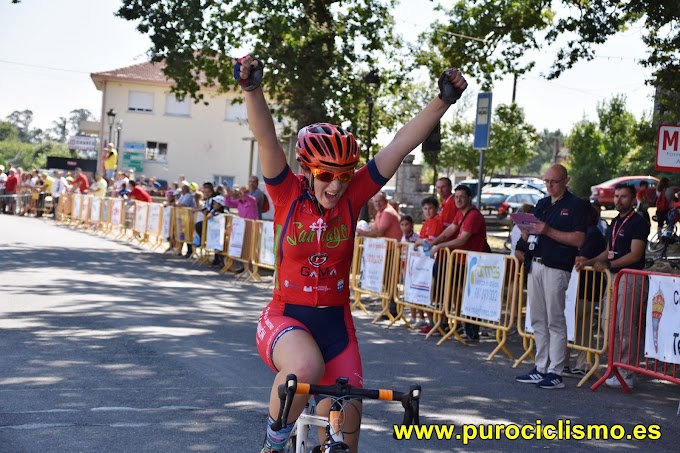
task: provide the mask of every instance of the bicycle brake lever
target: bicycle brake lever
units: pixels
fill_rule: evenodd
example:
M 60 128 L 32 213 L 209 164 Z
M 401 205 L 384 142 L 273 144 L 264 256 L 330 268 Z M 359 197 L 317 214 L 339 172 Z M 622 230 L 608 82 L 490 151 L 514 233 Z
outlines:
M 297 378 L 293 373 L 286 376 L 286 383 L 279 385 L 278 390 L 280 401 L 279 413 L 277 418 L 274 422 L 271 427 L 273 431 L 278 431 L 282 429 L 287 419 L 297 388 Z

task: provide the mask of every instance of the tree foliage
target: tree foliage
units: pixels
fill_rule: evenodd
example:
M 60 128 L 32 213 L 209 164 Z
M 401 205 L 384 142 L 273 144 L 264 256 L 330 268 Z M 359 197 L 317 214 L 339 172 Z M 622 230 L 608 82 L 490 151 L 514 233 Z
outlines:
M 445 59 L 456 58 L 465 72 L 485 81 L 483 89 L 489 89 L 494 81 L 508 74 L 521 74 L 531 68 L 534 63 L 527 54 L 566 39 L 557 52 L 552 67 L 547 75 L 549 79 L 557 78 L 579 61 L 593 59 L 597 45 L 641 20 L 645 23 L 643 40 L 651 49 L 649 56 L 641 63 L 656 70 L 651 82 L 666 89 L 670 99 L 680 94 L 680 7 L 680 2 L 673 0 L 522 0 L 491 2 L 484 0 L 458 0 L 452 8 L 442 8 L 447 16 L 447 20 L 436 22 L 424 37 L 431 51 L 422 53 L 421 58 L 432 58 L 432 54 Z M 677 97 L 669 106 L 677 111 Z
M 641 169 L 640 161 L 643 152 L 651 152 L 637 144 L 637 138 L 643 128 L 634 117 L 626 108 L 626 101 L 624 96 L 620 95 L 598 105 L 598 122 L 585 120 L 576 124 L 566 142 L 570 152 L 568 163 L 574 193 L 580 196 L 586 196 L 590 194 L 590 187 L 614 177 L 638 173 L 630 171 Z
M 266 64 L 263 88 L 281 114 L 293 119 L 297 126 L 322 121 L 348 124 L 358 138 L 366 140 L 367 114 L 366 99 L 392 90 L 396 92 L 405 80 L 403 65 L 406 58 L 397 54 L 401 44 L 393 34 L 394 23 L 390 12 L 396 0 L 264 0 L 235 2 L 215 0 L 125 0 L 117 14 L 124 19 L 138 22 L 138 30 L 151 38 L 152 46 L 149 52 L 152 61 L 165 61 L 165 74 L 176 82 L 175 92 L 201 100 L 200 84 L 228 90 L 235 88 L 231 58 L 236 48 L 249 48 L 251 53 Z M 368 86 L 362 78 L 371 69 L 377 69 L 382 80 L 380 87 Z M 376 108 L 375 126 L 383 126 L 384 117 Z
M 533 151 L 533 155 L 529 158 L 525 164 L 518 167 L 517 173 L 521 175 L 542 177 L 549 166 L 555 162 L 556 158 L 555 154 L 560 150 L 565 141 L 565 137 L 560 130 L 552 131 L 545 129 L 539 135 L 539 140 Z
M 525 164 L 532 155 L 539 138 L 534 127 L 526 123 L 523 110 L 515 104 L 508 105 L 500 104 L 495 111 L 490 134 L 490 146 L 484 153 L 484 177 L 508 170 L 513 171 Z M 462 169 L 476 175 L 479 168 L 480 154 L 478 150 L 473 149 L 474 123 L 458 117 L 451 123 L 445 123 L 443 127 L 442 140 L 442 151 L 439 157 L 439 167 L 449 170 L 455 168 Z

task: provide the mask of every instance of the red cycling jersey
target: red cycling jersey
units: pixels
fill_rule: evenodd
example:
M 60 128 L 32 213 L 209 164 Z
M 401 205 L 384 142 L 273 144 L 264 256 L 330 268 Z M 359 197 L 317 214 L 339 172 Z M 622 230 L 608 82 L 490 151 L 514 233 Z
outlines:
M 304 177 L 295 175 L 288 166 L 278 178 L 264 180 L 275 207 L 274 223 L 276 267 L 276 279 L 273 298 L 291 304 L 313 306 L 337 306 L 349 303 L 349 276 L 354 246 L 355 228 L 360 209 L 387 181 L 377 170 L 372 160 L 369 165 L 363 167 L 357 171 L 335 208 L 322 213 L 317 203 L 309 195 Z

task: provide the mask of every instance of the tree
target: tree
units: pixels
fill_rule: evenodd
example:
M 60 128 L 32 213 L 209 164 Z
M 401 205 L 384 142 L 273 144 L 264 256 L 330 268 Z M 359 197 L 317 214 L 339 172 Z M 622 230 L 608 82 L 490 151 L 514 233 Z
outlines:
M 65 143 L 68 141 L 69 131 L 69 121 L 65 117 L 61 117 L 57 120 L 53 121 L 53 127 L 48 130 L 48 136 L 54 140 L 61 143 Z
M 556 145 L 558 150 L 561 144 L 565 143 L 565 138 L 560 130 L 555 131 L 551 131 L 544 129 L 539 138 L 539 141 L 534 150 L 532 155 L 525 164 L 518 168 L 518 174 L 525 175 L 532 175 L 542 177 L 547 169 L 555 160 Z
M 19 133 L 19 140 L 23 142 L 29 142 L 31 137 L 30 136 L 30 126 L 33 120 L 33 112 L 30 110 L 25 110 L 21 111 L 15 111 L 7 116 L 6 121 L 12 124 L 18 129 Z
M 569 158 L 566 163 L 569 170 L 571 181 L 571 189 L 577 196 L 584 197 L 590 195 L 590 187 L 611 178 L 611 170 L 604 165 L 606 152 L 604 135 L 595 122 L 584 120 L 574 126 L 567 140 L 567 145 L 570 151 Z
M 5 121 L 0 121 L 0 141 L 18 141 L 19 137 L 19 130 L 16 126 L 9 122 Z
M 636 143 L 636 135 L 642 130 L 632 114 L 626 110 L 625 97 L 620 95 L 598 105 L 598 122 L 584 120 L 576 125 L 567 140 L 567 145 L 570 151 L 569 163 L 573 192 L 580 196 L 586 196 L 590 194 L 590 187 L 604 181 L 627 173 L 626 165 L 639 159 L 640 148 Z
M 492 175 L 501 169 L 507 169 L 514 170 L 525 163 L 532 155 L 539 138 L 534 127 L 526 123 L 523 110 L 515 104 L 508 105 L 500 104 L 496 109 L 490 135 L 490 147 L 484 152 L 484 175 Z M 442 152 L 440 158 L 440 165 L 446 168 L 460 168 L 477 175 L 479 168 L 479 151 L 473 148 L 473 142 L 474 124 L 459 118 L 444 127 Z
M 68 123 L 70 127 L 70 131 L 76 134 L 76 135 L 81 133 L 80 127 L 80 123 L 84 121 L 91 121 L 95 119 L 91 112 L 87 109 L 76 109 L 69 112 Z
M 251 53 L 265 62 L 267 72 L 263 88 L 278 109 L 277 114 L 291 118 L 299 126 L 321 121 L 348 123 L 357 137 L 366 140 L 366 99 L 400 87 L 407 80 L 403 66 L 407 56 L 398 54 L 400 43 L 393 33 L 394 23 L 390 10 L 396 0 L 265 0 L 236 2 L 213 0 L 124 0 L 117 14 L 122 18 L 138 22 L 137 30 L 150 36 L 152 44 L 149 54 L 152 61 L 163 61 L 166 65 L 164 73 L 176 83 L 173 89 L 180 96 L 189 95 L 196 100 L 202 100 L 199 83 L 227 90 L 234 89 L 232 54 L 235 46 L 251 49 Z M 378 90 L 363 83 L 362 77 L 370 69 L 377 69 L 383 82 Z M 377 113 L 375 125 L 380 126 L 383 116 Z
M 465 72 L 485 81 L 483 89 L 488 89 L 494 81 L 508 74 L 521 74 L 531 68 L 534 62 L 526 56 L 530 51 L 543 49 L 548 45 L 567 39 L 557 52 L 552 68 L 546 76 L 550 79 L 556 78 L 579 61 L 594 59 L 596 46 L 603 43 L 610 37 L 643 19 L 645 33 L 642 40 L 650 47 L 652 53 L 641 63 L 656 70 L 650 82 L 671 92 L 680 93 L 680 54 L 677 50 L 680 46 L 680 3 L 676 0 L 522 0 L 495 2 L 480 0 L 460 0 L 450 9 L 443 8 L 449 21 L 435 22 L 423 39 L 431 48 L 423 54 L 430 58 L 429 52 L 445 59 L 456 58 Z

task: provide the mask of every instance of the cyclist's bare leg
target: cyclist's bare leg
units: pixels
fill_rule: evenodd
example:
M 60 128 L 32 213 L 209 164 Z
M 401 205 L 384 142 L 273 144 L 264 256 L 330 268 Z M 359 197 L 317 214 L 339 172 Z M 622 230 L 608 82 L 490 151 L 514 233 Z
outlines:
M 284 383 L 288 374 L 295 374 L 300 382 L 315 384 L 319 382 L 325 371 L 325 364 L 317 343 L 309 333 L 303 330 L 298 329 L 289 331 L 280 337 L 275 345 L 272 358 L 275 366 L 279 371 L 274 381 L 270 395 L 269 412 L 274 419 L 279 413 L 280 400 L 278 394 L 278 385 Z M 309 398 L 307 395 L 297 395 L 291 407 L 288 419 L 289 423 L 297 419 L 303 410 Z
M 357 453 L 359 439 L 361 418 L 362 414 L 362 403 L 357 400 L 350 400 L 345 402 L 344 407 L 344 423 L 343 427 L 344 443 L 348 445 L 351 453 Z M 317 403 L 317 414 L 328 417 L 332 399 L 326 398 Z M 325 428 L 318 428 L 320 440 L 322 441 L 326 438 Z

